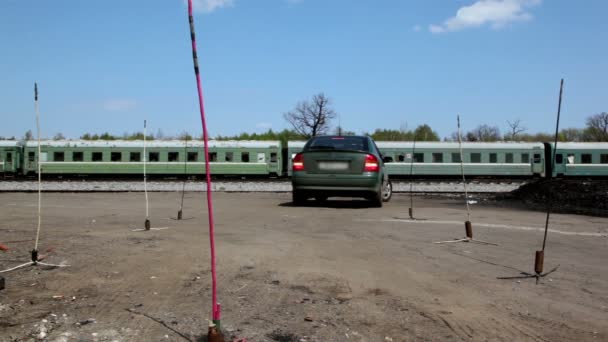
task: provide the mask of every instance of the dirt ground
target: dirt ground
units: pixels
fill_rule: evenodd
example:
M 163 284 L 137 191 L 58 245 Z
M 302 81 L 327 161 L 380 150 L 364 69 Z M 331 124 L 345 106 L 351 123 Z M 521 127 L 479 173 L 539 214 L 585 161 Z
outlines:
M 466 214 L 462 200 L 415 198 L 415 221 L 406 219 L 410 198 L 400 194 L 382 208 L 367 208 L 367 202 L 340 200 L 304 207 L 292 207 L 288 193 L 215 193 L 219 298 L 222 305 L 222 327 L 229 337 L 244 337 L 251 341 L 608 341 L 608 218 L 553 214 L 545 258 L 545 271 L 560 267 L 536 285 L 534 279 L 496 279 L 533 271 L 534 251 L 541 247 L 545 213 L 487 205 L 472 205 L 472 220 L 475 237 L 500 244 L 496 246 L 471 243 L 435 244 L 431 242 L 463 237 Z M 97 194 L 43 193 L 43 228 L 39 251 L 49 255 L 44 262 L 70 264 L 67 268 L 53 269 L 38 266 L 5 273 L 6 288 L 0 292 L 0 341 L 198 341 L 206 330 L 211 298 L 206 207 L 203 193 L 186 193 L 184 221 L 175 221 L 179 198 L 178 193 L 151 193 L 150 198 L 152 227 L 171 227 L 166 230 L 135 232 L 131 230 L 143 227 L 145 211 L 143 193 Z M 0 198 L 0 241 L 11 249 L 0 255 L 0 270 L 28 261 L 35 233 L 37 194 L 1 193 Z

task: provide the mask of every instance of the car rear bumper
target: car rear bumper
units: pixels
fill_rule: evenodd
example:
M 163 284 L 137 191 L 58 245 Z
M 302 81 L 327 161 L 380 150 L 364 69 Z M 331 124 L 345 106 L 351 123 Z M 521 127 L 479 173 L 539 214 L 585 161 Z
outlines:
M 381 178 L 377 173 L 349 174 L 311 174 L 303 172 L 295 172 L 292 178 L 292 185 L 295 191 L 310 191 L 331 193 L 336 196 L 340 194 L 357 196 L 359 194 L 366 194 L 378 192 L 381 182 Z

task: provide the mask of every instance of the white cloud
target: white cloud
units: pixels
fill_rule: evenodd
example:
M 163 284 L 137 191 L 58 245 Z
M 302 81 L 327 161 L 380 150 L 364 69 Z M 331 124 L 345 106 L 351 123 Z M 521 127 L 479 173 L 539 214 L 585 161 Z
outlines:
M 447 19 L 442 25 L 429 25 L 429 31 L 433 33 L 440 33 L 457 31 L 469 28 L 479 27 L 488 24 L 494 29 L 498 29 L 512 22 L 532 20 L 533 16 L 528 10 L 529 8 L 540 4 L 542 0 L 479 0 L 469 6 L 460 7 L 455 16 Z
M 107 111 L 118 112 L 131 110 L 137 107 L 137 102 L 135 100 L 125 99 L 111 99 L 104 101 L 102 104 L 102 108 Z
M 220 8 L 226 7 L 230 7 L 234 5 L 234 0 L 193 0 L 193 9 L 197 12 L 210 13 Z

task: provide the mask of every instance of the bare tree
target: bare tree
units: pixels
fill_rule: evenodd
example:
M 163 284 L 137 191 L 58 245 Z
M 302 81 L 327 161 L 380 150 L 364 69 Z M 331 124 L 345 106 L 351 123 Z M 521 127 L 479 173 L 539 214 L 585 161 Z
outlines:
M 510 129 L 510 135 L 509 139 L 512 141 L 515 141 L 517 135 L 526 131 L 527 129 L 521 125 L 521 121 L 520 119 L 516 119 L 516 120 L 512 122 L 508 120 L 507 119 L 507 123 Z
M 495 126 L 491 126 L 484 124 L 478 126 L 474 129 L 470 131 L 464 136 L 467 141 L 472 141 L 491 142 L 500 140 L 500 132 L 499 128 Z
M 24 140 L 29 141 L 29 140 L 33 140 L 33 134 L 31 130 L 30 130 L 26 131 L 26 132 L 24 136 Z
M 310 101 L 303 101 L 297 104 L 294 110 L 284 113 L 284 117 L 293 127 L 296 132 L 308 138 L 313 137 L 317 135 L 326 133 L 329 129 L 330 121 L 336 117 L 336 113 L 331 107 L 330 99 L 323 93 L 318 94 L 313 96 Z
M 53 138 L 53 140 L 64 140 L 65 138 L 65 136 L 60 132 L 56 134 L 55 134 Z
M 590 139 L 590 140 L 604 142 L 608 142 L 608 112 L 603 112 L 591 116 L 587 118 L 586 123 L 587 124 L 586 133 Z

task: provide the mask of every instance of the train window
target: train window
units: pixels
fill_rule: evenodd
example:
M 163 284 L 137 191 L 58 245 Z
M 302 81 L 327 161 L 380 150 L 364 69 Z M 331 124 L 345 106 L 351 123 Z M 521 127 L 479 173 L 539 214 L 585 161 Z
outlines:
M 30 162 L 34 162 L 35 160 L 35 152 L 29 152 L 28 155 L 28 159 Z
M 424 153 L 414 153 L 413 156 L 413 162 L 418 163 L 424 163 Z
M 187 161 L 190 162 L 196 162 L 198 159 L 198 153 L 196 152 L 188 152 L 187 155 Z
M 64 152 L 54 152 L 53 157 L 53 161 L 64 161 L 64 156 L 65 158 Z
M 241 155 L 241 161 L 244 162 L 249 162 L 249 152 L 242 152 Z
M 563 155 L 561 154 L 556 154 L 555 163 L 558 164 L 562 164 L 563 162 Z
M 171 162 L 177 162 L 179 159 L 179 152 L 168 152 L 168 161 Z
M 233 152 L 226 152 L 225 155 L 225 161 L 228 162 L 232 162 L 233 160 Z
M 506 153 L 505 156 L 505 163 L 513 163 L 513 153 Z
M 600 157 L 600 163 L 603 164 L 608 164 L 608 154 L 601 154 Z
M 101 152 L 93 152 L 92 155 L 92 161 L 95 162 L 101 162 L 103 158 L 103 153 Z
M 159 152 L 150 152 L 149 155 L 149 162 L 159 162 Z
M 481 163 L 481 153 L 471 153 L 470 156 L 471 160 L 469 161 L 472 163 Z
M 270 155 L 270 162 L 277 162 L 277 153 L 273 152 Z
M 443 153 L 432 153 L 432 162 L 435 163 L 443 163 Z
M 72 152 L 72 161 L 77 162 L 82 162 L 84 158 L 83 153 L 84 152 Z
M 6 161 L 7 163 L 11 163 L 12 161 L 12 154 L 11 152 L 7 152 L 6 155 Z
M 590 154 L 582 154 L 582 158 L 581 160 L 582 164 L 591 164 L 592 162 L 592 155 Z
M 529 158 L 529 154 L 527 153 L 522 153 L 521 156 L 521 163 L 528 163 L 530 162 Z
M 540 163 L 541 161 L 541 154 L 534 154 L 534 157 L 533 162 L 536 163 Z
M 122 153 L 120 152 L 111 152 L 111 161 L 114 162 L 120 162 L 122 159 Z
M 141 160 L 141 153 L 139 152 L 130 152 L 130 161 L 133 162 L 140 162 Z
M 398 154 L 398 161 L 400 162 L 404 162 L 405 160 L 405 156 L 404 154 L 400 154 L 399 156 Z
M 495 153 L 490 153 L 489 156 L 489 162 L 492 163 L 497 163 L 497 154 Z
M 209 161 L 212 162 L 217 162 L 217 153 L 215 152 L 209 152 Z
M 570 164 L 574 164 L 575 162 L 575 155 L 573 154 L 568 154 L 567 157 L 567 163 Z
M 460 153 L 452 153 L 452 157 L 451 155 L 452 161 L 454 163 L 459 163 L 461 162 L 461 158 Z

